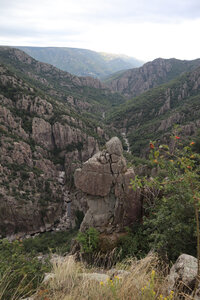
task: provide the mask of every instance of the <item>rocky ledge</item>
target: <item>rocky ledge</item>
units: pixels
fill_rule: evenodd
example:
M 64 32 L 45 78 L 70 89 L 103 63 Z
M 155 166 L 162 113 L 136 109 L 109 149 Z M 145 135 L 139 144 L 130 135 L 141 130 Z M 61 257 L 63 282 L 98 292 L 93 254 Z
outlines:
M 124 227 L 132 224 L 141 218 L 141 196 L 140 191 L 133 191 L 130 187 L 130 180 L 135 178 L 134 170 L 131 168 L 127 169 L 126 161 L 123 155 L 123 150 L 121 142 L 117 137 L 114 137 L 106 143 L 105 149 L 97 153 L 91 158 L 83 164 L 82 168 L 76 169 L 74 177 L 76 189 L 77 188 L 82 191 L 82 201 L 87 203 L 88 208 L 86 212 L 80 229 L 83 231 L 90 227 L 94 227 L 101 232 L 107 233 L 118 232 L 122 231 Z

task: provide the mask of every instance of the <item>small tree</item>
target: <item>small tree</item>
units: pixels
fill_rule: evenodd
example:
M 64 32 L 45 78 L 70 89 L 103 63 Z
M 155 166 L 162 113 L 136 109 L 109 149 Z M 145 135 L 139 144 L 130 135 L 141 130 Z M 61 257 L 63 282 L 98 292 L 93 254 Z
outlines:
M 195 142 L 191 142 L 185 146 L 178 135 L 173 135 L 172 140 L 171 147 L 164 145 L 158 145 L 154 142 L 150 142 L 150 159 L 153 165 L 157 167 L 157 176 L 153 178 L 146 177 L 141 179 L 137 177 L 131 182 L 133 189 L 141 188 L 146 196 L 150 195 L 147 191 L 151 190 L 151 197 L 146 208 L 146 216 L 143 223 L 146 224 L 146 232 L 149 236 L 149 241 L 155 249 L 164 252 L 169 249 L 173 254 L 171 258 L 174 259 L 185 248 L 189 249 L 189 253 L 194 247 L 192 240 L 196 234 L 197 240 L 197 248 L 198 270 L 195 287 L 193 295 L 195 295 L 200 277 L 200 240 L 199 219 L 200 197 L 200 154 L 194 151 Z M 157 191 L 161 191 L 163 197 L 159 197 L 160 193 Z M 173 238 L 176 234 L 176 239 Z
M 91 227 L 85 232 L 79 232 L 77 236 L 77 240 L 80 244 L 81 248 L 81 252 L 84 253 L 92 253 L 96 250 L 98 249 L 99 239 L 99 233 L 95 228 Z

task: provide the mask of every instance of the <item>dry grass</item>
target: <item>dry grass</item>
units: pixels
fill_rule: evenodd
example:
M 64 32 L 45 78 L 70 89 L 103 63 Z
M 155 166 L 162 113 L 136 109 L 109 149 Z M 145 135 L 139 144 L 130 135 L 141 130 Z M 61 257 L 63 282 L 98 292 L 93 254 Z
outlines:
M 28 283 L 24 285 L 24 281 L 26 280 L 26 275 L 23 276 L 21 280 L 18 284 L 17 288 L 14 291 L 12 287 L 13 281 L 15 281 L 18 274 L 17 275 L 17 271 L 12 271 L 9 269 L 2 275 L 4 276 L 0 277 L 0 300 L 20 300 L 22 299 L 22 295 L 24 295 L 23 298 L 25 298 L 31 296 L 35 291 L 36 290 L 32 288 L 32 280 L 28 282 Z
M 131 259 L 133 260 L 123 263 L 123 269 L 129 270 L 130 274 L 120 279 L 115 278 L 111 281 L 100 283 L 94 280 L 89 280 L 81 274 L 95 271 L 86 269 L 83 264 L 76 262 L 75 261 L 72 256 L 67 258 L 65 262 L 58 262 L 53 265 L 53 272 L 55 273 L 55 277 L 50 280 L 47 286 L 39 291 L 36 299 L 55 300 L 109 300 L 113 299 L 118 300 L 138 300 L 157 299 L 150 297 L 142 296 L 142 289 L 144 286 L 148 286 L 152 276 L 152 270 L 155 270 L 157 275 L 154 281 L 154 291 L 158 297 L 162 287 L 163 282 L 162 277 L 163 271 L 156 255 L 152 254 L 141 260 Z M 120 264 L 117 268 L 121 268 Z

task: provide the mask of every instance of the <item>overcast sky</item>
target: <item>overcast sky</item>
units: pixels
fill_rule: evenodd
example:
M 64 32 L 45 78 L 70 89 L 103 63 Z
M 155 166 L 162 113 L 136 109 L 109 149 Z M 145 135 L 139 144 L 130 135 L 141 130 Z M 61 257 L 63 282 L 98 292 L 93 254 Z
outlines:
M 99 51 L 124 54 L 146 61 L 152 60 L 158 57 L 169 58 L 174 57 L 182 59 L 191 59 L 200 58 L 200 40 L 199 36 L 200 28 L 200 0 L 0 0 L 0 45 L 37 46 L 52 46 L 84 48 Z

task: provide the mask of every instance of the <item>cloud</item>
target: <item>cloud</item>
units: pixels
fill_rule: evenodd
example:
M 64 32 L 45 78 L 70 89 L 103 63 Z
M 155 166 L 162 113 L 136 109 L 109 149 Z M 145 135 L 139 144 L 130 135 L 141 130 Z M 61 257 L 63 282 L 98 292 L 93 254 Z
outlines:
M 97 50 L 128 54 L 143 59 L 151 59 L 157 56 L 194 57 L 199 51 L 198 33 L 200 13 L 200 0 L 194 0 L 130 0 L 41 0 L 0 0 L 0 44 L 43 46 L 67 46 L 85 48 Z

